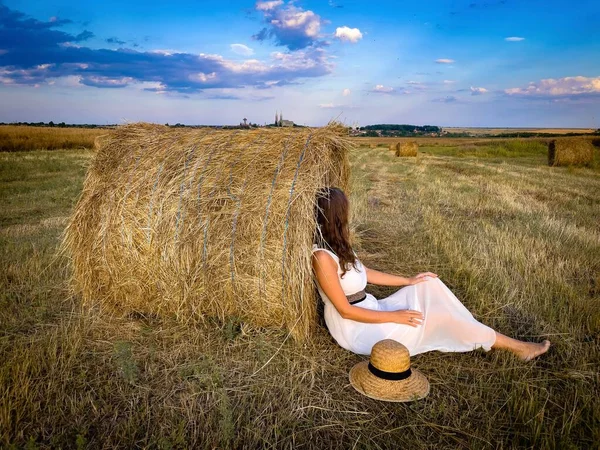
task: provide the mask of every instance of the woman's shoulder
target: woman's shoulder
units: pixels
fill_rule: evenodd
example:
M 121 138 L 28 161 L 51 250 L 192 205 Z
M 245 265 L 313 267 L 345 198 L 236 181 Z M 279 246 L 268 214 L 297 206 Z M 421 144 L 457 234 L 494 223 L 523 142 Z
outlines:
M 339 260 L 338 256 L 335 253 L 328 249 L 320 247 L 316 244 L 313 244 L 312 251 L 313 254 L 320 251 L 325 252 L 331 256 L 337 261 Z
M 332 251 L 328 249 L 321 247 L 320 248 L 317 244 L 313 244 L 312 248 L 312 252 L 314 255 L 314 253 L 319 251 L 323 251 L 330 255 L 337 261 L 339 261 L 339 257 Z M 353 253 L 358 263 L 362 264 L 359 259 L 358 256 L 354 250 L 353 249 Z

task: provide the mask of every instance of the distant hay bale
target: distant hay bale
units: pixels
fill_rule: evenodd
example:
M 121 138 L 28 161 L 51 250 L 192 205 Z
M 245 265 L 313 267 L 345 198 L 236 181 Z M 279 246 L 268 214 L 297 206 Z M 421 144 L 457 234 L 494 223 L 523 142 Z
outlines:
M 595 138 L 591 140 L 592 144 L 596 147 L 600 147 L 600 138 Z
M 416 141 L 405 141 L 399 142 L 396 146 L 396 151 L 395 155 L 398 157 L 413 157 L 417 156 L 418 150 L 418 145 Z
M 594 150 L 592 142 L 586 139 L 569 138 L 550 140 L 548 147 L 548 162 L 550 166 L 588 165 L 592 163 L 593 159 Z
M 66 230 L 62 248 L 70 255 L 73 268 L 73 286 L 86 303 L 116 314 L 138 313 L 156 315 L 168 314 L 182 320 L 196 320 L 209 316 L 222 319 L 231 315 L 253 326 L 288 330 L 299 340 L 307 338 L 316 321 L 316 301 L 311 262 L 311 248 L 316 224 L 314 214 L 318 188 L 325 186 L 337 186 L 347 190 L 349 170 L 347 150 L 351 144 L 344 135 L 344 128 L 334 124 L 318 129 L 265 129 L 247 130 L 181 129 L 149 124 L 135 124 L 120 127 L 111 134 L 99 149 L 87 174 L 82 193 Z

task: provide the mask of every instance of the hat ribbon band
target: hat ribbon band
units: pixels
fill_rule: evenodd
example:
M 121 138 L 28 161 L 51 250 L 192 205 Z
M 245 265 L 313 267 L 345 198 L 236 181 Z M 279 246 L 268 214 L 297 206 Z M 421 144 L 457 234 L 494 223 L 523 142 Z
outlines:
M 368 367 L 369 371 L 375 376 L 379 378 L 387 380 L 396 381 L 403 380 L 410 377 L 412 373 L 410 367 L 406 370 L 401 372 L 389 372 L 381 370 L 375 367 L 369 362 Z

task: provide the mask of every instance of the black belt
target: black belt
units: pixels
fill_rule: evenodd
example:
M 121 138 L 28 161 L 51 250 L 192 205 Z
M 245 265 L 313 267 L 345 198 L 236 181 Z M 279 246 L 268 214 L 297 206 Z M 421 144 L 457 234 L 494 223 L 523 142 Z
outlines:
M 366 292 L 363 290 L 360 291 L 354 294 L 348 295 L 346 295 L 347 299 L 348 300 L 350 305 L 352 305 L 360 302 L 366 299 Z

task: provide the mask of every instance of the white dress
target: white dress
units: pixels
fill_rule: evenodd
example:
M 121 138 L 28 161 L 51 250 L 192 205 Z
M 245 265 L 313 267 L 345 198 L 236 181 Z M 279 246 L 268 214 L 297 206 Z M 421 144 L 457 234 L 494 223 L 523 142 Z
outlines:
M 411 355 L 436 350 L 444 352 L 465 352 L 480 348 L 489 351 L 496 340 L 496 334 L 494 330 L 476 320 L 473 316 L 439 278 L 432 278 L 418 284 L 404 287 L 384 299 L 378 300 L 368 292 L 364 300 L 353 305 L 366 309 L 384 311 L 404 310 L 408 309 L 422 312 L 424 316 L 423 323 L 416 327 L 393 323 L 364 323 L 342 318 L 317 282 L 318 291 L 324 303 L 324 318 L 330 333 L 341 347 L 358 354 L 369 355 L 374 344 L 383 339 L 394 339 L 407 347 Z M 357 260 L 357 269 L 351 267 L 342 278 L 338 257 L 331 251 L 313 245 L 313 251 L 326 251 L 338 264 L 338 275 L 344 294 L 350 295 L 365 289 L 367 282 L 367 276 L 362 264 Z

